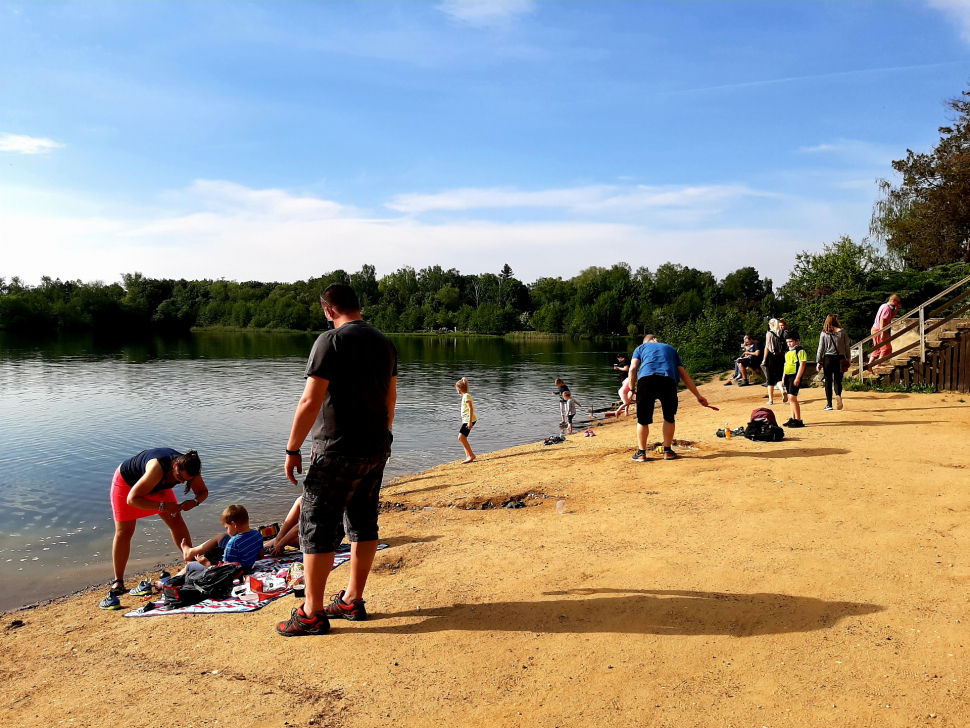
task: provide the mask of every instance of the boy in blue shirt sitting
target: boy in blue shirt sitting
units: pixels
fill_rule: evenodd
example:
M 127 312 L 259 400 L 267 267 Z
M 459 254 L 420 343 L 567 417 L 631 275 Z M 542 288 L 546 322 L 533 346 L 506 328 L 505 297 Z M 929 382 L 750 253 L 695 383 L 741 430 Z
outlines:
M 263 541 L 260 532 L 250 527 L 248 511 L 242 505 L 230 505 L 221 514 L 221 523 L 226 527 L 226 535 L 217 536 L 196 547 L 189 546 L 183 541 L 182 547 L 183 555 L 188 566 L 196 562 L 204 567 L 211 566 L 214 560 L 218 563 L 238 563 L 247 571 L 251 570 L 256 560 L 260 558 L 263 547 Z

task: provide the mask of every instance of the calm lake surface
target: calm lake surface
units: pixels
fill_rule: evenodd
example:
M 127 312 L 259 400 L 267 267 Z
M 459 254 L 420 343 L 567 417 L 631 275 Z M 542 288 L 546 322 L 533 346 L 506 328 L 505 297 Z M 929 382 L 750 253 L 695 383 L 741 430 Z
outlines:
M 110 580 L 113 526 L 109 502 L 110 479 L 118 463 L 144 449 L 161 446 L 199 450 L 210 498 L 203 506 L 184 515 L 196 542 L 220 533 L 219 514 L 230 502 L 246 505 L 254 525 L 281 520 L 300 491 L 283 476 L 284 450 L 293 412 L 303 388 L 303 370 L 315 335 L 213 332 L 171 338 L 149 337 L 119 342 L 85 336 L 38 340 L 0 333 L 0 576 L 0 611 Z M 612 367 L 617 353 L 629 345 L 623 341 L 557 341 L 395 336 L 401 362 L 394 445 L 385 480 L 463 457 L 456 433 L 460 424 L 460 399 L 452 385 L 462 376 L 468 376 L 479 419 L 471 439 L 476 454 L 534 441 L 558 432 L 559 411 L 553 381 L 558 375 L 568 383 L 581 408 L 601 407 L 615 399 L 619 381 Z M 178 554 L 162 521 L 155 517 L 140 520 L 133 544 L 129 572 L 175 558 Z

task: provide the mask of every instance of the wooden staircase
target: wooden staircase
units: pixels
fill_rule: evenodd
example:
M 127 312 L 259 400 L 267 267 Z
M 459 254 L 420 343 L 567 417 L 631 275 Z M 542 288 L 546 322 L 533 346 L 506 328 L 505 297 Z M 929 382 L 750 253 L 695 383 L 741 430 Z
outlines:
M 859 377 L 872 378 L 907 386 L 918 384 L 932 385 L 939 391 L 954 391 L 966 393 L 970 390 L 970 318 L 959 318 L 970 310 L 970 277 L 967 277 L 893 322 L 890 326 L 852 346 L 852 364 L 848 374 Z M 874 336 L 888 332 L 889 338 L 878 345 L 891 344 L 893 353 L 865 365 L 866 344 L 872 352 Z M 962 288 L 966 289 L 944 303 L 939 302 Z M 929 311 L 930 304 L 941 304 Z
M 970 392 L 970 319 L 953 319 L 926 337 L 924 355 L 922 361 L 918 350 L 914 349 L 894 356 L 873 368 L 872 372 L 864 375 L 874 377 L 883 382 L 909 386 L 915 384 L 933 385 L 939 391 Z

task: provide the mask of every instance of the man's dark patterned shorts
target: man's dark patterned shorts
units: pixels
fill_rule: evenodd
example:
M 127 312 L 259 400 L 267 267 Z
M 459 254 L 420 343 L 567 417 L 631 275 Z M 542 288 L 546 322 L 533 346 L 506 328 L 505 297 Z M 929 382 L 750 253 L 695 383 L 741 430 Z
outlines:
M 384 469 L 390 453 L 385 451 L 368 457 L 353 457 L 323 453 L 314 453 L 303 485 L 304 491 L 299 524 L 301 549 L 306 554 L 330 553 L 334 551 L 334 532 L 342 518 L 349 542 L 378 540 L 378 509 Z

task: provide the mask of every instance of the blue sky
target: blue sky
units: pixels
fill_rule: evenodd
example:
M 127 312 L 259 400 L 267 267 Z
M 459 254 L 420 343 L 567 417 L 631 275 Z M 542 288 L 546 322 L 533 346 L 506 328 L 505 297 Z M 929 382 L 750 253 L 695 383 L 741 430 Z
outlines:
M 2 3 L 0 14 L 0 276 L 117 280 L 121 272 L 138 270 L 153 276 L 291 280 L 372 262 L 382 272 L 437 263 L 467 272 L 496 271 L 507 261 L 524 281 L 624 261 L 636 268 L 671 261 L 711 270 L 720 276 L 748 264 L 782 283 L 796 254 L 847 234 L 859 239 L 866 234 L 878 177 L 892 177 L 890 160 L 933 145 L 946 118 L 941 101 L 965 89 L 970 78 L 970 2 L 541 2 L 478 2 L 342 3 Z

